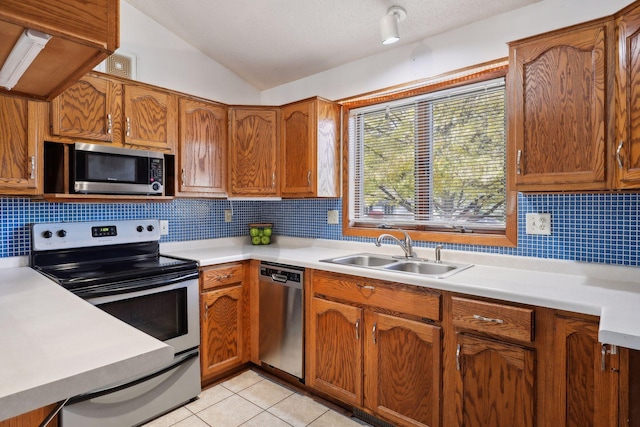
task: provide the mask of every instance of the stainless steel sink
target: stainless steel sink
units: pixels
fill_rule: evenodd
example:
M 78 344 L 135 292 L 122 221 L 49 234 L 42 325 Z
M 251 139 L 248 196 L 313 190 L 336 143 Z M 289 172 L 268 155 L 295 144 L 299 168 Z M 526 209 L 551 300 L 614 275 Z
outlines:
M 329 260 L 322 260 L 324 261 L 339 264 L 359 266 L 366 267 L 376 267 L 383 266 L 397 262 L 397 260 L 391 257 L 387 257 L 378 255 L 368 254 L 357 254 L 348 256 L 336 258 Z
M 473 266 L 470 264 L 461 264 L 446 262 L 432 262 L 422 259 L 414 259 L 398 258 L 382 255 L 364 253 L 322 260 L 320 261 L 336 264 L 347 265 L 372 269 L 385 270 L 418 275 L 434 278 L 444 278 Z

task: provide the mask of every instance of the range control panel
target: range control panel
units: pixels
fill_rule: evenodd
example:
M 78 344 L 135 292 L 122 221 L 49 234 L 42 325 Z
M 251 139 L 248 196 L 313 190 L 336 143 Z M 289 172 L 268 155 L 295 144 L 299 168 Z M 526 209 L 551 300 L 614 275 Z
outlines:
M 87 222 L 49 223 L 32 224 L 32 250 L 40 251 L 45 250 L 54 250 L 106 245 L 156 241 L 160 240 L 160 233 L 159 220 L 124 220 Z

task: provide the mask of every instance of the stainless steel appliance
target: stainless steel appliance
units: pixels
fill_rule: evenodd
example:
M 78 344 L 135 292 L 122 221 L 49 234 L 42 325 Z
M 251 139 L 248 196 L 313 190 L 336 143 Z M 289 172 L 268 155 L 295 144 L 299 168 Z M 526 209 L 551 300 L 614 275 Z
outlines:
M 125 322 L 172 346 L 175 352 L 174 360 L 164 367 L 132 377 L 126 381 L 70 399 L 61 412 L 62 427 L 85 426 L 129 426 L 138 425 L 193 399 L 200 393 L 199 324 L 199 309 L 198 268 L 195 262 L 167 257 L 159 254 L 159 221 L 153 220 L 107 221 L 73 223 L 33 224 L 31 266 L 75 294 Z
M 304 372 L 303 295 L 304 269 L 296 267 L 264 262 L 260 264 L 259 281 L 259 357 L 262 362 L 304 380 Z
M 164 154 L 157 152 L 131 149 L 84 143 L 75 143 L 70 150 L 70 191 L 75 193 L 98 194 L 123 194 L 156 195 L 160 196 L 164 194 Z

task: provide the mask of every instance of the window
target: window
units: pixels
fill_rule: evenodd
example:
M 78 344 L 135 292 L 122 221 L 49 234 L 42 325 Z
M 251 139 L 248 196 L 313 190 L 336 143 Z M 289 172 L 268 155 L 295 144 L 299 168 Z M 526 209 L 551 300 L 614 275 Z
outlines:
M 509 201 L 506 177 L 506 96 L 504 77 L 482 81 L 353 109 L 349 113 L 349 133 L 348 226 L 353 236 L 360 229 L 401 228 L 418 233 L 438 233 L 438 236 L 414 235 L 418 239 L 471 243 L 470 235 L 506 236 L 509 216 Z M 466 234 L 463 238 L 444 238 L 446 234 Z M 490 243 L 484 238 L 482 244 L 506 244 Z

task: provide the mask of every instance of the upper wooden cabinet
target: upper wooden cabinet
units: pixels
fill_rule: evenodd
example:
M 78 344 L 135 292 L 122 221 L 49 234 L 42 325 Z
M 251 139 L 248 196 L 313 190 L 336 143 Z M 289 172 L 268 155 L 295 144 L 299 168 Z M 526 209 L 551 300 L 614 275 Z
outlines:
M 52 101 L 50 109 L 50 134 L 55 137 L 49 139 L 65 142 L 81 140 L 89 140 L 134 148 L 147 149 L 173 153 L 178 139 L 178 102 L 175 94 L 145 85 L 120 81 L 103 75 L 92 74 L 84 76 Z
M 182 97 L 179 104 L 179 160 L 178 187 L 180 196 L 194 196 L 207 197 L 216 196 L 226 196 L 226 185 L 227 163 L 226 159 L 227 147 L 227 108 L 216 104 L 206 103 Z
M 32 29 L 44 32 L 53 36 L 11 91 L 0 88 L 1 92 L 47 100 L 52 99 L 115 51 L 119 45 L 119 0 L 62 0 L 52 1 L 30 0 L 1 0 L 0 5 L 0 65 L 4 63 L 16 42 L 25 29 Z
M 279 109 L 262 107 L 247 108 L 235 107 L 230 109 L 229 162 L 229 195 L 254 197 L 279 196 L 278 157 L 279 153 L 278 124 Z
M 51 134 L 77 139 L 86 139 L 104 142 L 113 142 L 120 143 L 122 134 L 122 111 L 121 106 L 122 84 L 104 77 L 87 75 L 72 85 L 51 102 Z
M 42 193 L 42 144 L 37 143 L 43 134 L 41 125 L 44 114 L 44 103 L 0 95 L 0 147 L 0 194 L 17 194 L 36 195 Z
M 283 197 L 339 197 L 340 111 L 340 106 L 322 99 L 316 98 L 282 106 L 281 113 L 281 192 Z
M 509 153 L 510 173 L 518 191 L 596 190 L 608 188 L 610 182 L 607 163 L 612 119 L 613 104 L 611 98 L 614 28 L 612 19 L 605 19 L 516 42 L 510 44 L 509 97 L 509 110 L 508 119 L 510 148 Z
M 616 19 L 616 30 L 618 37 L 618 45 L 616 75 L 617 104 L 616 119 L 615 159 L 614 168 L 616 172 L 616 184 L 618 188 L 640 188 L 640 106 L 637 101 L 640 96 L 640 5 L 622 12 Z
M 124 97 L 124 121 L 123 126 L 124 144 L 137 148 L 145 148 L 173 152 L 178 135 L 177 118 L 177 96 L 171 93 L 144 86 L 132 84 L 126 84 L 123 91 Z

